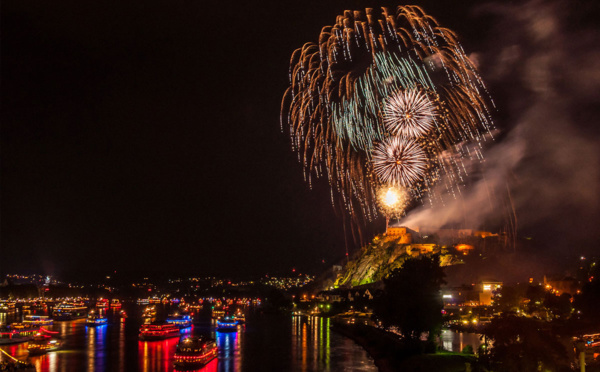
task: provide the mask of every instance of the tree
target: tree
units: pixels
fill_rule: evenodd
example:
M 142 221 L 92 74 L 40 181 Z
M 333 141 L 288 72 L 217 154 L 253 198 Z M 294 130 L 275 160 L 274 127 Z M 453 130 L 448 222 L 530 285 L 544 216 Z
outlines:
M 491 369 L 496 372 L 545 371 L 556 371 L 569 370 L 569 360 L 567 350 L 557 335 L 553 334 L 547 323 L 531 318 L 520 317 L 512 315 L 507 315 L 492 319 L 491 324 L 487 326 L 483 333 L 488 339 L 493 341 L 493 346 L 482 359 L 487 360 Z
M 598 309 L 600 309 L 600 266 L 593 262 L 585 278 L 585 282 L 581 290 L 581 293 L 575 296 L 574 306 L 578 311 L 581 317 L 585 320 L 592 323 L 597 324 L 600 322 L 600 318 L 598 316 Z
M 519 308 L 523 296 L 522 292 L 518 287 L 514 286 L 503 286 L 501 289 L 497 300 L 499 308 L 502 312 L 516 312 Z
M 572 310 L 571 297 L 568 293 L 564 293 L 559 296 L 557 296 L 551 293 L 547 293 L 544 301 L 544 305 L 551 313 L 553 318 L 558 319 L 564 319 L 568 318 L 571 314 Z
M 430 257 L 424 256 L 420 258 L 406 260 L 401 268 L 395 269 L 384 281 L 384 291 L 375 303 L 375 314 L 383 323 L 385 327 L 395 326 L 399 328 L 403 336 L 412 341 L 417 341 L 423 332 L 428 332 L 429 337 L 432 341 L 441 329 L 443 304 L 440 292 L 441 285 L 445 283 L 444 279 L 445 275 L 439 264 L 439 255 L 434 255 Z
M 525 294 L 525 298 L 529 300 L 527 307 L 528 312 L 531 314 L 535 312 L 540 311 L 543 302 L 546 295 L 545 287 L 538 285 L 530 285 L 527 289 Z

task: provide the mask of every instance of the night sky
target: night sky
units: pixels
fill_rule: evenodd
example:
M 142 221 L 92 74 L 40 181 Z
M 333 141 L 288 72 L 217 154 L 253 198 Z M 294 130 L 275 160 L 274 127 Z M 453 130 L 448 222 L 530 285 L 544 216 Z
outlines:
M 396 4 L 391 2 L 337 1 L 263 1 L 259 2 L 149 1 L 138 2 L 34 1 L 3 1 L 2 18 L 1 254 L 0 273 L 31 272 L 59 275 L 74 272 L 141 271 L 222 274 L 288 273 L 294 268 L 316 272 L 346 254 L 342 218 L 333 211 L 325 179 L 309 191 L 287 133 L 281 131 L 279 121 L 281 98 L 288 84 L 289 59 L 293 50 L 317 38 L 322 26 L 332 24 L 343 10 Z M 530 2 L 525 5 L 499 3 L 426 1 L 416 2 L 443 25 L 456 30 L 468 54 L 476 53 L 484 77 L 497 104 L 496 121 L 508 145 L 519 127 L 528 151 L 510 170 L 522 219 L 522 233 L 538 236 L 551 252 L 572 252 L 575 246 L 598 252 L 598 105 L 599 95 L 597 6 L 592 2 Z M 527 141 L 549 129 L 544 118 L 533 115 L 531 111 L 557 94 L 563 121 L 556 121 L 557 140 Z M 539 37 L 547 31 L 562 34 L 560 40 L 553 36 Z M 348 234 L 348 245 L 351 251 L 358 247 Z M 545 124 L 539 127 L 522 124 L 530 120 Z M 542 239 L 550 233 L 561 236 L 559 240 Z M 553 192 L 536 192 L 533 183 Z M 519 27 L 533 30 L 536 34 L 521 33 Z M 526 17 L 536 8 L 535 22 Z M 565 164 L 555 168 L 557 157 Z M 560 148 L 563 153 L 547 155 Z

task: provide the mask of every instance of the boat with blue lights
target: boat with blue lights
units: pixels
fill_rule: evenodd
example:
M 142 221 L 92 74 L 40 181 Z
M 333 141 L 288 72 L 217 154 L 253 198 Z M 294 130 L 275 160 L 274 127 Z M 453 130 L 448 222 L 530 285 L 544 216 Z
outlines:
M 226 315 L 221 319 L 217 321 L 217 331 L 222 332 L 236 332 L 238 323 L 237 322 L 234 318 L 234 317 L 230 315 Z
M 99 326 L 107 324 L 108 321 L 107 317 L 103 315 L 99 312 L 91 311 L 88 316 L 86 320 L 86 325 L 89 326 Z
M 174 358 L 174 366 L 176 370 L 183 370 L 196 369 L 208 363 L 218 356 L 218 348 L 215 340 L 202 337 L 185 337 L 177 346 Z
M 139 338 L 140 340 L 145 341 L 163 340 L 166 339 L 180 336 L 180 329 L 173 324 L 168 323 L 158 323 L 144 324 L 140 327 Z
M 179 329 L 188 328 L 192 326 L 192 320 L 190 315 L 181 315 L 177 313 L 170 315 L 166 318 L 167 323 L 168 323 L 176 325 Z

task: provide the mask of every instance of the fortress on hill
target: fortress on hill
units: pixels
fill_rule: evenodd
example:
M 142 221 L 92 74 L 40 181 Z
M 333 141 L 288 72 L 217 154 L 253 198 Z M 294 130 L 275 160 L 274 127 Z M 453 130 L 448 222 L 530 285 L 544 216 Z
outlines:
M 440 254 L 440 265 L 447 266 L 462 263 L 461 257 L 468 255 L 475 251 L 490 252 L 503 249 L 506 244 L 506 236 L 488 231 L 469 229 L 449 229 L 411 228 L 397 224 L 388 225 L 386 232 L 375 237 L 372 242 L 361 248 L 343 268 L 337 272 L 337 277 L 333 285 L 340 287 L 349 287 L 377 282 L 386 277 L 395 269 L 401 267 L 406 259 L 423 255 Z

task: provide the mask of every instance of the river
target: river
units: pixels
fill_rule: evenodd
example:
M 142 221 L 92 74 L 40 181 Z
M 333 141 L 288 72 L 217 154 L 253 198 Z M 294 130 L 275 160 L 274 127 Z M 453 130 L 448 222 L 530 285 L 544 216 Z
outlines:
M 247 321 L 234 333 L 216 333 L 214 323 L 207 318 L 192 328 L 192 334 L 209 336 L 217 340 L 220 355 L 201 370 L 208 372 L 251 371 L 297 371 L 301 372 L 324 371 L 378 371 L 373 361 L 366 351 L 349 339 L 329 330 L 330 319 L 317 317 L 293 317 L 288 314 L 274 313 L 265 314 L 258 309 L 250 309 L 247 313 Z M 63 343 L 61 350 L 47 353 L 46 355 L 30 357 L 29 361 L 35 365 L 38 372 L 75 372 L 79 371 L 118 372 L 140 371 L 145 372 L 160 372 L 173 371 L 173 357 L 178 338 L 148 342 L 139 341 L 137 335 L 141 322 L 142 307 L 131 304 L 127 307 L 128 318 L 121 322 L 109 316 L 109 325 L 86 327 L 84 319 L 56 322 L 47 329 L 60 332 Z M 22 344 L 1 346 L 5 351 L 21 360 L 27 360 L 27 342 Z M 0 360 L 6 360 L 6 356 L 0 355 Z

